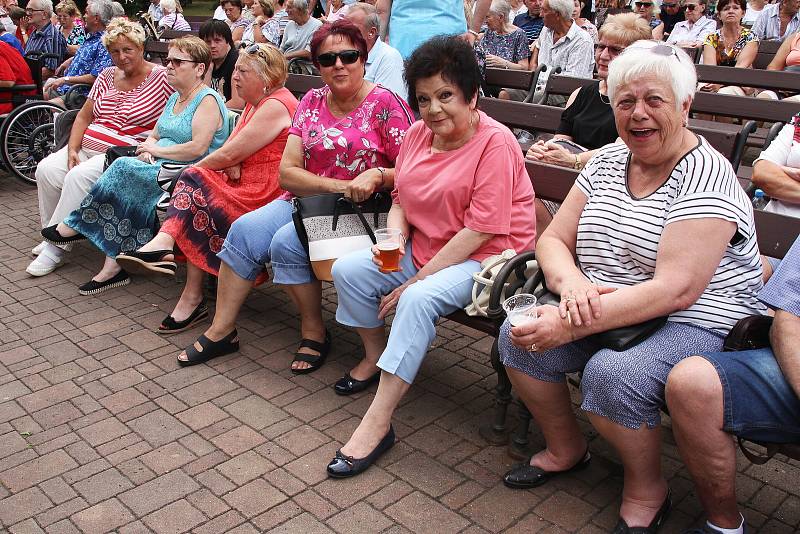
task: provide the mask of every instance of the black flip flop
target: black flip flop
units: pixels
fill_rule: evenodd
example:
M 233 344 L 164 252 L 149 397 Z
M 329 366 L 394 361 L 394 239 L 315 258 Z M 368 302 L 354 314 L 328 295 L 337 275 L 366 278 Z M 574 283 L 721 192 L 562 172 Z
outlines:
M 51 225 L 51 226 L 44 228 L 40 232 L 44 240 L 54 245 L 61 246 L 85 240 L 87 239 L 83 234 L 78 233 L 74 236 L 65 237 L 60 234 L 57 229 L 57 225 Z
M 239 346 L 238 333 L 236 329 L 219 341 L 212 341 L 204 335 L 200 336 L 197 341 L 201 346 L 203 350 L 199 352 L 193 344 L 186 348 L 187 360 L 177 359 L 178 364 L 182 367 L 192 366 L 206 362 L 214 358 L 227 355 L 239 351 Z
M 128 272 L 136 274 L 144 274 L 148 272 L 155 272 L 174 276 L 177 270 L 177 263 L 172 260 L 164 260 L 163 258 L 168 255 L 175 255 L 174 251 L 166 249 L 146 252 L 134 251 L 120 254 L 115 258 L 117 262 L 125 268 Z
M 177 321 L 170 315 L 167 316 L 156 330 L 156 333 L 163 335 L 170 335 L 182 332 L 192 327 L 209 316 L 206 299 L 204 298 L 192 312 L 189 317 L 182 321 Z
M 298 348 L 307 347 L 320 353 L 315 355 L 296 352 L 292 363 L 297 362 L 302 362 L 309 363 L 310 367 L 303 369 L 299 369 L 291 368 L 291 372 L 296 375 L 304 374 L 308 374 L 317 370 L 323 365 L 327 357 L 331 347 L 331 338 L 329 333 L 326 329 L 325 338 L 323 343 L 308 339 L 302 339 Z

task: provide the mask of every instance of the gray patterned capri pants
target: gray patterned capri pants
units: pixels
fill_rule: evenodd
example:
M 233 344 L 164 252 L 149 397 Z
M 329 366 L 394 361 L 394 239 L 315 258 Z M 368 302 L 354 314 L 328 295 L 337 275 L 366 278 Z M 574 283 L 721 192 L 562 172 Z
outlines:
M 566 373 L 582 371 L 581 389 L 583 397 L 581 409 L 599 415 L 630 429 L 639 429 L 644 422 L 651 429 L 661 424 L 660 409 L 665 404 L 664 391 L 668 374 L 675 365 L 686 357 L 705 352 L 720 352 L 725 338 L 719 334 L 698 326 L 670 321 L 646 340 L 622 353 L 604 348 L 589 339 L 583 339 L 542 352 L 530 352 L 512 345 L 509 336 L 510 325 L 507 320 L 502 326 L 499 341 L 500 358 L 504 365 L 546 382 L 564 382 Z

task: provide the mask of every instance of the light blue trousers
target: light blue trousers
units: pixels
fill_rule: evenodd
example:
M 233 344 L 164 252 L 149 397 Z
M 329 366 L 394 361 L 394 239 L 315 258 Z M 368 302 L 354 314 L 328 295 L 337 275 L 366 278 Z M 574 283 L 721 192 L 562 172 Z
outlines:
M 396 375 L 408 384 L 412 383 L 436 334 L 435 325 L 439 318 L 464 307 L 470 302 L 473 283 L 472 275 L 480 270 L 480 262 L 473 260 L 468 260 L 460 264 L 449 267 L 410 285 L 402 294 L 398 303 L 387 346 L 377 364 L 380 369 Z M 383 274 L 372 261 L 372 251 L 368 249 L 352 253 L 337 260 L 333 265 L 332 274 L 338 296 L 337 321 L 344 325 L 359 328 L 377 328 L 385 323 L 377 318 L 380 298 L 404 283 L 418 272 L 412 261 L 410 242 L 400 263 L 402 271 Z

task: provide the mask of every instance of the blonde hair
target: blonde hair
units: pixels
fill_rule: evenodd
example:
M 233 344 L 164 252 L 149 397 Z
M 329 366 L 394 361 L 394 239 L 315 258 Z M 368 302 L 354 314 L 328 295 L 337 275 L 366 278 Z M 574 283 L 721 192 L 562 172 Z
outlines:
M 275 13 L 275 8 L 273 2 L 270 0 L 256 0 L 263 10 L 265 15 L 269 17 L 273 17 Z
M 652 31 L 647 21 L 635 13 L 622 13 L 624 14 L 609 15 L 605 20 L 599 31 L 599 37 L 610 39 L 626 47 L 639 40 L 648 40 L 652 38 Z
M 286 59 L 279 49 L 271 45 L 260 43 L 246 48 L 239 53 L 239 61 L 244 62 L 253 67 L 265 83 L 267 89 L 274 89 L 283 86 L 288 76 L 288 64 Z M 249 52 L 253 46 L 258 47 L 258 52 Z
M 114 17 L 106 28 L 105 33 L 102 38 L 103 45 L 107 48 L 114 44 L 118 39 L 122 37 L 126 38 L 132 42 L 138 47 L 143 49 L 146 38 L 145 31 L 139 23 L 130 21 L 121 17 Z
M 71 0 L 63 0 L 55 6 L 54 10 L 56 14 L 63 13 L 66 15 L 73 17 L 77 17 L 82 16 L 76 4 Z
M 187 35 L 169 41 L 169 48 L 174 48 L 190 55 L 191 59 L 199 64 L 205 65 L 205 73 L 209 69 L 212 59 L 210 49 L 206 43 L 198 37 L 193 35 Z

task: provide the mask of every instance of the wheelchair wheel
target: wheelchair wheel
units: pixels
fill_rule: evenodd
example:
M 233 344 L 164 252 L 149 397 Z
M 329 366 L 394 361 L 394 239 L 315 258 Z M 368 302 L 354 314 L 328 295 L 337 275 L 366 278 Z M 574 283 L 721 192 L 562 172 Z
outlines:
M 62 107 L 48 102 L 40 101 L 34 101 L 23 105 L 13 110 L 4 120 L 0 129 L 0 154 L 6 166 L 17 178 L 26 183 L 31 184 L 36 184 L 35 171 L 38 163 L 53 151 L 55 142 L 54 131 L 54 123 L 55 115 L 64 111 Z

